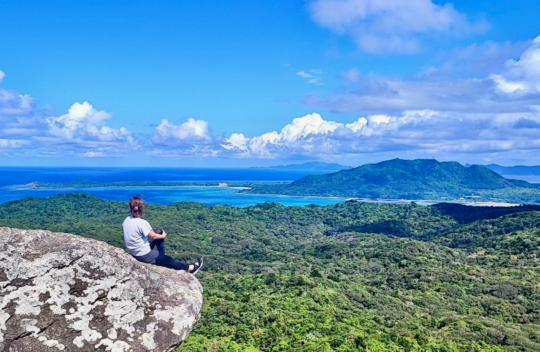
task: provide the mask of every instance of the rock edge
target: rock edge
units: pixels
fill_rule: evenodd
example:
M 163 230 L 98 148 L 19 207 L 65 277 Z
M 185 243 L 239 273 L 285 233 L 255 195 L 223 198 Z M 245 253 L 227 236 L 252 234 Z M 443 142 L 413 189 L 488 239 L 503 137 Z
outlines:
M 0 227 L 0 350 L 9 351 L 93 351 L 98 350 L 118 352 L 129 351 L 173 351 L 188 335 L 199 318 L 203 300 L 201 284 L 192 274 L 138 262 L 122 250 L 102 242 L 70 234 L 38 230 L 25 230 Z

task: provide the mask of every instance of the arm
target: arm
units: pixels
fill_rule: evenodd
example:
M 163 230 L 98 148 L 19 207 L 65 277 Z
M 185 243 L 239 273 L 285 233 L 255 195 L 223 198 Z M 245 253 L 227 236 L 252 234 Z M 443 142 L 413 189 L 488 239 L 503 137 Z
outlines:
M 165 239 L 167 235 L 165 231 L 163 231 L 163 234 L 158 234 L 152 230 L 149 231 L 148 237 L 153 240 Z

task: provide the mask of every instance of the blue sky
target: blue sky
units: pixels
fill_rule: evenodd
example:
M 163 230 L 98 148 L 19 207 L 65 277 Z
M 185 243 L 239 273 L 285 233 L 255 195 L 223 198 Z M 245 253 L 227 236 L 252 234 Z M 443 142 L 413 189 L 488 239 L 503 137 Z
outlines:
M 262 1 L 40 1 L 4 0 L 0 5 L 0 165 L 199 166 L 241 167 L 296 163 L 316 160 L 356 165 L 393 158 L 433 158 L 459 161 L 463 163 L 540 164 L 540 52 L 539 2 L 531 0 L 501 1 L 362 0 Z

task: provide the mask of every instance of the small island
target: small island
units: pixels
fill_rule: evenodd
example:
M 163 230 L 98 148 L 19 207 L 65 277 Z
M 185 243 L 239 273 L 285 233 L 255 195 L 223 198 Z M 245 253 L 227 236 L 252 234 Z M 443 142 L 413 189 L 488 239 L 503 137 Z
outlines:
M 473 204 L 479 202 L 508 203 L 514 204 L 531 203 L 540 204 L 540 186 L 523 181 L 507 179 L 485 167 L 474 165 L 467 168 L 456 162 L 441 162 L 431 159 L 408 160 L 394 159 L 375 164 L 368 164 L 356 168 L 323 175 L 310 175 L 290 183 L 253 185 L 253 188 L 242 192 L 257 194 L 275 194 L 297 196 L 329 196 L 364 199 L 384 199 L 434 202 L 449 201 Z

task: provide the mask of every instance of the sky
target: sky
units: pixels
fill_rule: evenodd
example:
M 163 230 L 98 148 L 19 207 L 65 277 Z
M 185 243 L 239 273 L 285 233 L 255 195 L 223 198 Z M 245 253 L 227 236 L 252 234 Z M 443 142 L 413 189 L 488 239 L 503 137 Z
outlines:
M 539 0 L 457 0 L 452 2 L 428 0 L 230 0 L 226 1 L 4 0 L 0 3 L 0 166 L 80 166 L 239 167 L 293 164 L 312 161 L 333 162 L 354 166 L 396 158 L 410 159 L 425 158 L 474 164 L 540 165 L 540 26 L 537 19 Z

